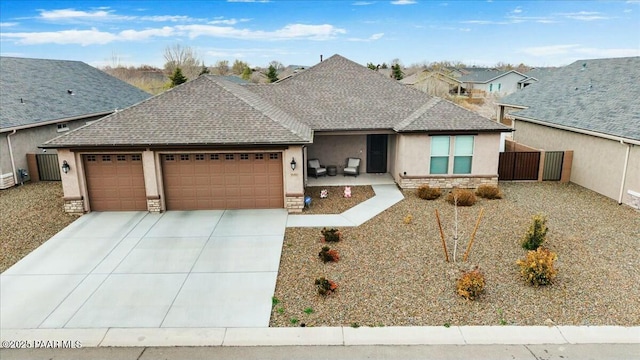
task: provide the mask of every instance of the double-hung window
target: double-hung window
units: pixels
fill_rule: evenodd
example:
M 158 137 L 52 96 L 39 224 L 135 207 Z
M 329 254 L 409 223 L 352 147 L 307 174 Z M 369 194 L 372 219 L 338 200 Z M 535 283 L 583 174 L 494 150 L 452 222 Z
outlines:
M 470 174 L 471 172 L 473 154 L 474 142 L 474 136 L 470 135 L 463 136 L 455 136 L 454 159 L 453 174 Z
M 453 174 L 471 174 L 474 145 L 474 135 L 459 135 L 457 136 L 431 136 L 431 143 L 430 166 L 430 174 L 449 174 L 450 157 L 453 162 Z M 453 154 L 451 154 L 451 143 L 453 140 Z
M 450 136 L 431 136 L 431 147 L 430 170 L 430 174 L 447 174 L 448 172 L 450 149 Z

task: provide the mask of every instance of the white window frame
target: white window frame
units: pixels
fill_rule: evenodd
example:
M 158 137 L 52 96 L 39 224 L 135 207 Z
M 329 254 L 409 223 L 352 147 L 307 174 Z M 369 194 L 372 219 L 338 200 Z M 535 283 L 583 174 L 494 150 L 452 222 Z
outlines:
M 473 159 L 475 151 L 475 144 L 477 135 L 432 135 L 430 140 L 429 173 L 431 175 L 469 175 L 473 173 Z M 446 173 L 432 173 L 432 164 L 431 162 L 433 158 L 443 158 L 445 155 L 433 155 L 433 139 L 439 137 L 448 137 L 449 141 L 449 147 L 447 157 L 447 169 Z M 456 154 L 456 142 L 459 137 L 471 137 L 472 141 L 471 154 Z M 461 173 L 455 173 L 455 163 L 456 157 L 470 157 L 470 168 L 469 172 Z
M 57 126 L 57 132 L 65 132 L 70 130 L 68 126 L 68 123 L 58 123 Z

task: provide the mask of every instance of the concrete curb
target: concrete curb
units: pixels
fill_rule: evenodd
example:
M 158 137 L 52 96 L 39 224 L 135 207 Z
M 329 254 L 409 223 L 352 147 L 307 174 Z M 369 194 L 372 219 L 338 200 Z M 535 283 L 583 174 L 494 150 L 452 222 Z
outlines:
M 41 341 L 79 341 L 83 347 L 163 347 L 186 346 L 343 346 L 378 345 L 501 345 L 580 344 L 640 344 L 640 327 L 600 326 L 453 326 L 448 328 L 441 326 L 426 326 L 424 327 L 367 327 L 353 328 L 349 327 L 267 328 L 113 328 L 91 329 L 2 329 L 0 336 L 1 341 L 24 341 L 28 342 Z

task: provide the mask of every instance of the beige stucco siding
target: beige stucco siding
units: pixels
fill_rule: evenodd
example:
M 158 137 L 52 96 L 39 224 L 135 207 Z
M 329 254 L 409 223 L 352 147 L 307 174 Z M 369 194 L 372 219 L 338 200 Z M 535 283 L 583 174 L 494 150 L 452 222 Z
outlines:
M 325 166 L 330 165 L 336 165 L 339 173 L 341 173 L 346 163 L 346 158 L 351 157 L 361 158 L 360 172 L 366 172 L 366 163 L 367 137 L 365 134 L 357 135 L 348 135 L 322 134 L 316 133 L 312 144 L 308 146 L 307 155 L 307 159 L 319 159 L 321 164 Z
M 515 129 L 514 136 L 515 141 L 537 148 L 548 151 L 570 150 L 574 151 L 570 181 L 618 201 L 627 146 L 617 141 L 544 126 L 522 121 L 516 120 L 514 124 Z M 640 191 L 640 149 L 636 146 L 631 149 L 624 192 L 626 196 L 628 190 Z
M 397 160 L 395 177 L 399 174 L 410 176 L 422 176 L 429 175 L 430 169 L 430 162 L 431 136 L 424 134 L 403 134 L 398 136 L 398 153 L 396 157 Z M 472 165 L 472 175 L 493 175 L 497 174 L 500 142 L 500 133 L 492 133 L 490 134 L 479 134 L 474 137 L 474 145 Z M 451 146 L 450 150 L 450 154 L 454 154 L 454 144 L 455 140 L 452 135 L 450 142 Z M 449 166 L 449 173 L 453 173 L 453 157 L 450 157 Z
M 27 161 L 26 154 L 31 153 L 42 153 L 38 146 L 49 140 L 68 132 L 68 131 L 58 132 L 57 124 L 51 124 L 32 128 L 17 130 L 15 134 L 11 135 L 11 143 L 16 169 L 27 169 Z M 7 136 L 13 132 L 3 132 L 0 136 L 0 174 L 11 173 L 12 171 L 11 162 L 7 139 Z M 69 130 L 73 130 L 85 125 L 89 122 L 100 118 L 94 117 L 66 122 Z M 47 149 L 47 153 L 56 153 L 56 149 Z

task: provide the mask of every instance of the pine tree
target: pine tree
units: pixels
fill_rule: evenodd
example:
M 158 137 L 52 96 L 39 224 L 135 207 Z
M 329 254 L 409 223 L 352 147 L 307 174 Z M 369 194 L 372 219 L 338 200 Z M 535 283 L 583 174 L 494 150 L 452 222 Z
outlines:
M 269 66 L 267 76 L 269 79 L 271 83 L 275 82 L 278 80 L 276 67 L 273 64 Z
M 404 76 L 404 74 L 401 69 L 400 64 L 394 64 L 396 65 L 392 65 L 392 77 L 397 80 L 402 80 Z
M 169 77 L 171 81 L 170 87 L 174 87 L 181 84 L 186 82 L 188 80 L 182 73 L 181 67 L 177 67 L 172 75 Z

